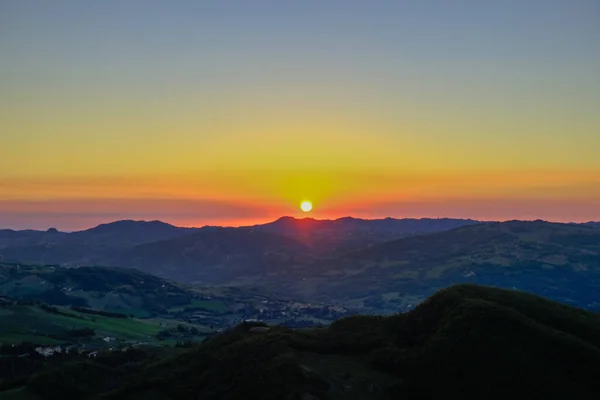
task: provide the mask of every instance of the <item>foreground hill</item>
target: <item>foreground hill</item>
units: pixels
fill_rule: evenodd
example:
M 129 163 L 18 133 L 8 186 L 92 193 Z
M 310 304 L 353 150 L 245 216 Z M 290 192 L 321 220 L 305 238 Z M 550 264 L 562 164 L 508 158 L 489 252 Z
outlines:
M 600 389 L 600 318 L 597 314 L 566 306 L 530 294 L 470 285 L 461 285 L 440 291 L 409 313 L 383 317 L 350 317 L 339 320 L 328 328 L 295 330 L 273 326 L 268 328 L 242 324 L 178 355 L 159 360 L 130 362 L 85 361 L 42 372 L 27 379 L 24 393 L 48 399 L 69 395 L 75 398 L 130 399 L 370 399 L 443 399 L 447 398 L 500 399 L 515 397 L 558 399 L 593 399 Z

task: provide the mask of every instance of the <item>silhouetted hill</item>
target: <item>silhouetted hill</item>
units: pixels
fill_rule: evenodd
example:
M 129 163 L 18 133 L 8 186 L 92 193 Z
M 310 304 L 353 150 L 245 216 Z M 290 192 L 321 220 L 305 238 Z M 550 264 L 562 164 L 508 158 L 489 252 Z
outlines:
M 20 231 L 8 229 L 2 229 L 0 232 L 0 248 L 6 248 L 22 246 L 29 246 L 48 241 L 55 242 L 60 240 L 69 234 L 66 233 L 52 230 L 43 231 L 31 230 L 22 230 Z
M 126 220 L 101 225 L 87 230 L 68 233 L 54 230 L 42 231 L 35 231 L 31 230 L 21 231 L 6 230 L 0 231 L 0 260 L 36 264 L 89 265 L 95 264 L 102 260 L 106 255 L 122 249 L 144 243 L 170 239 L 186 235 L 198 231 L 200 228 L 180 228 L 158 221 L 134 221 Z
M 74 232 L 61 232 L 52 227 L 46 231 L 26 230 L 19 231 L 11 230 L 0 230 L 0 247 L 11 247 L 15 245 L 58 244 L 73 245 L 77 244 L 86 245 L 95 245 L 107 247 L 115 246 L 122 247 L 149 242 L 169 239 L 195 232 L 201 228 L 181 228 L 159 221 L 143 221 L 123 220 L 100 225 L 86 230 Z
M 166 241 L 201 232 L 218 232 L 217 227 L 191 228 L 183 228 L 157 221 L 136 221 L 126 220 L 105 224 L 83 231 L 67 233 L 54 230 L 42 231 L 24 231 L 0 230 L 0 260 L 33 264 L 53 264 L 73 266 L 80 265 L 101 265 L 114 260 L 114 255 L 132 247 L 148 243 Z M 348 218 L 333 220 L 295 219 L 287 216 L 272 223 L 262 225 L 227 229 L 282 235 L 294 238 L 309 248 L 314 255 L 334 254 L 409 235 L 452 228 L 475 222 L 468 220 L 431 219 L 415 220 L 363 220 Z
M 201 228 L 186 228 L 178 227 L 159 221 L 140 221 L 124 220 L 101 225 L 87 230 L 72 233 L 73 240 L 81 240 L 87 243 L 90 242 L 99 246 L 118 246 L 122 247 L 163 240 L 167 240 L 196 232 Z
M 283 217 L 275 221 L 262 225 L 254 226 L 258 229 L 275 233 L 288 234 L 294 234 L 308 230 L 315 231 L 340 230 L 348 232 L 365 231 L 375 234 L 382 233 L 409 235 L 421 233 L 429 233 L 453 229 L 458 227 L 480 223 L 479 221 L 467 219 L 456 219 L 444 218 L 434 219 L 428 218 L 414 219 L 410 218 L 402 219 L 387 218 L 383 219 L 362 219 L 350 217 L 345 217 L 333 220 L 318 220 L 311 218 L 303 218 L 299 219 L 291 217 Z
M 110 365 L 93 361 L 67 365 L 32 376 L 26 383 L 28 389 L 43 399 L 66 393 L 89 399 L 103 392 L 103 399 L 304 399 L 437 399 L 456 398 L 479 399 L 503 399 L 514 397 L 553 399 L 593 399 L 600 389 L 600 315 L 562 305 L 530 294 L 470 285 L 461 285 L 440 291 L 411 312 L 387 317 L 348 317 L 333 323 L 329 328 L 295 330 L 258 324 L 242 324 L 178 355 L 150 363 L 144 362 Z
M 258 225 L 251 228 L 261 232 L 275 233 L 293 237 L 305 244 L 309 245 L 315 250 L 325 254 L 338 253 L 387 241 L 413 235 L 442 231 L 479 223 L 478 221 L 463 219 L 450 219 L 446 218 L 436 219 L 425 218 L 421 219 L 396 219 L 390 218 L 369 220 L 347 217 L 331 220 L 318 220 L 310 218 L 297 219 L 292 217 L 283 217 L 275 221 L 262 225 Z

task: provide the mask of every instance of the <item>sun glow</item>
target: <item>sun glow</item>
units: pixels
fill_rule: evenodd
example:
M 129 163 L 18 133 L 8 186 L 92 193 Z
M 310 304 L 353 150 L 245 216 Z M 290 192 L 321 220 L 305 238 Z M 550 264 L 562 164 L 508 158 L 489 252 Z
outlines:
M 301 203 L 300 207 L 304 212 L 308 212 L 312 210 L 312 206 L 311 202 L 307 201 L 305 201 Z

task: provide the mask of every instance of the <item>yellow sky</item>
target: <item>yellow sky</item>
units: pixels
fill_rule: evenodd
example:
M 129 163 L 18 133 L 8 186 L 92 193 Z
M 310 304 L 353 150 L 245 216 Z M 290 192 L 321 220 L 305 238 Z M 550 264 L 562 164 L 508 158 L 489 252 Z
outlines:
M 0 67 L 0 226 L 44 226 L 68 217 L 65 227 L 82 227 L 114 218 L 171 218 L 179 223 L 241 223 L 296 213 L 301 200 L 312 200 L 315 216 L 469 216 L 476 218 L 536 217 L 563 220 L 600 219 L 600 53 L 598 24 L 588 6 L 541 2 L 533 15 L 528 6 L 496 4 L 460 12 L 441 1 L 434 14 L 420 5 L 391 4 L 381 8 L 346 4 L 249 6 L 240 2 L 240 13 L 214 5 L 149 6 L 144 13 L 117 2 L 90 3 L 84 0 L 70 6 L 43 4 L 31 8 L 12 1 L 0 23 L 0 48 L 4 57 Z M 180 207 L 188 211 L 173 217 L 169 208 Z

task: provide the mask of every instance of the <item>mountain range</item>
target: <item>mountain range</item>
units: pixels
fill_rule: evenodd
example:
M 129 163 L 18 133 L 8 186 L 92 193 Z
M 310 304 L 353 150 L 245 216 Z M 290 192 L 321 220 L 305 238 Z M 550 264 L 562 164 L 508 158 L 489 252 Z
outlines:
M 303 260 L 326 256 L 406 236 L 439 231 L 476 223 L 472 220 L 434 219 L 403 219 L 365 220 L 350 218 L 331 220 L 298 219 L 285 217 L 268 224 L 236 228 L 209 227 L 199 228 L 180 228 L 158 221 L 119 221 L 102 225 L 83 231 L 68 233 L 51 229 L 47 231 L 22 231 L 0 230 L 0 260 L 30 264 L 50 264 L 64 266 L 95 265 L 132 266 L 172 279 L 198 283 L 213 283 L 231 279 L 238 274 L 237 267 L 241 262 L 246 267 L 257 264 L 279 267 L 281 262 L 286 263 L 298 256 Z M 214 270 L 221 265 L 220 271 Z
M 297 219 L 285 217 L 268 224 L 236 228 L 209 227 L 199 228 L 179 228 L 160 222 L 121 221 L 78 232 L 0 231 L 0 255 L 7 261 L 68 266 L 89 265 L 132 267 L 163 278 L 188 284 L 260 287 L 277 294 L 305 300 L 341 305 L 366 312 L 389 313 L 410 309 L 437 290 L 458 283 L 474 283 L 520 289 L 547 296 L 565 303 L 590 309 L 600 309 L 595 293 L 600 287 L 600 231 L 598 224 L 563 224 L 540 221 L 481 222 L 470 220 L 440 219 L 366 220 L 347 218 L 331 220 Z
M 159 221 L 140 221 L 124 220 L 100 225 L 90 229 L 74 232 L 61 232 L 53 228 L 44 231 L 26 230 L 18 231 L 5 229 L 0 231 L 0 255 L 9 260 L 39 264 L 55 264 L 68 265 L 92 263 L 98 258 L 102 258 L 106 252 L 112 252 L 144 244 L 172 240 L 197 233 L 205 236 L 223 229 L 242 232 L 257 232 L 288 236 L 306 244 L 332 245 L 336 244 L 343 247 L 360 246 L 414 234 L 435 232 L 477 223 L 477 221 L 456 219 L 398 219 L 366 220 L 347 217 L 335 220 L 296 219 L 289 217 L 283 217 L 275 221 L 262 225 L 234 228 L 224 228 L 207 226 L 202 228 L 190 228 L 178 227 Z

